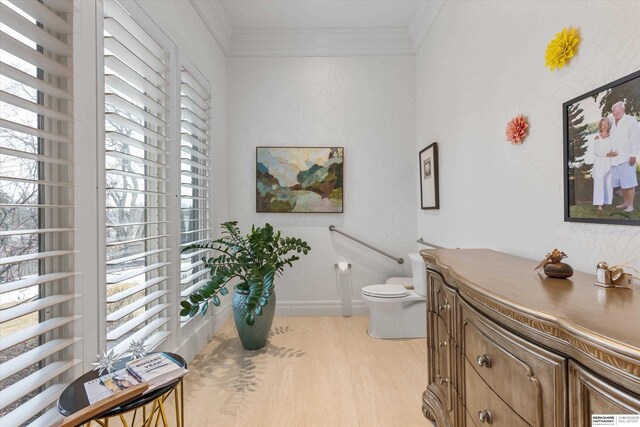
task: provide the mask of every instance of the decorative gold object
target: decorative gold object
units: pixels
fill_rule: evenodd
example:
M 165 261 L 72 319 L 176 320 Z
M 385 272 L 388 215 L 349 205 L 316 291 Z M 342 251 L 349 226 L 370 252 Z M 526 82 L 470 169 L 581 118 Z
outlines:
M 611 278 L 611 272 L 609 271 L 609 267 L 607 263 L 603 261 L 597 264 L 596 276 L 596 280 L 595 285 L 603 287 L 609 287 L 613 286 Z
M 625 273 L 622 267 L 628 265 L 626 264 L 610 266 L 605 262 L 603 261 L 597 264 L 596 277 L 595 285 L 598 286 L 607 288 L 612 287 L 631 288 L 633 278 L 633 274 Z
M 565 263 L 560 261 L 568 257 L 568 255 L 558 249 L 554 249 L 549 253 L 547 253 L 545 257 L 533 270 L 539 270 L 540 268 L 544 268 L 544 272 L 548 277 L 557 278 L 570 278 L 573 274 L 573 270 L 571 266 Z

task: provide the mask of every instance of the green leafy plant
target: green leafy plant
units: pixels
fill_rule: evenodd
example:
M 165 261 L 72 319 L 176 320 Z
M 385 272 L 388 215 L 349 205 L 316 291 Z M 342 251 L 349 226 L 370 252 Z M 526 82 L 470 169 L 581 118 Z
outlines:
M 216 306 L 220 306 L 220 297 L 228 293 L 227 284 L 234 278 L 239 279 L 238 289 L 249 292 L 246 308 L 245 322 L 249 325 L 253 325 L 256 317 L 262 315 L 263 309 L 269 302 L 274 284 L 274 277 L 282 274 L 285 266 L 291 267 L 292 263 L 300 259 L 297 254 L 307 254 L 311 249 L 308 243 L 298 238 L 282 237 L 280 231 L 274 231 L 273 227 L 268 223 L 263 227 L 252 226 L 250 234 L 243 236 L 235 220 L 221 224 L 222 232 L 220 238 L 207 243 L 188 245 L 181 252 L 206 249 L 216 251 L 219 255 L 209 258 L 203 257 L 202 260 L 210 271 L 210 278 L 206 285 L 192 293 L 186 300 L 182 301 L 180 315 L 193 317 L 199 312 L 203 315 L 207 312 L 210 301 Z

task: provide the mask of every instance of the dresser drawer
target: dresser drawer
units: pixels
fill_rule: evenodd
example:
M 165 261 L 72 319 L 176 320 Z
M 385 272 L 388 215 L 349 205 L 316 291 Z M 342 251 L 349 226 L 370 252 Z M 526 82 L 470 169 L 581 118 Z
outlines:
M 570 426 L 587 427 L 591 426 L 591 416 L 595 414 L 640 414 L 640 397 L 610 383 L 572 361 L 569 364 L 569 396 L 571 404 L 570 413 Z
M 476 427 L 475 421 L 473 419 L 469 413 L 468 410 L 465 409 L 464 411 L 465 415 L 465 426 L 468 427 Z
M 436 329 L 437 331 L 435 344 L 437 356 L 436 361 L 437 365 L 436 376 L 436 383 L 438 383 L 443 390 L 443 392 L 446 397 L 446 407 L 447 411 L 450 411 L 452 407 L 453 393 L 452 387 L 453 383 L 451 375 L 451 349 L 453 342 L 448 334 L 444 320 L 438 316 L 433 316 L 436 320 Z
M 465 361 L 465 378 L 466 408 L 471 418 L 474 422 L 476 426 L 491 425 L 497 427 L 526 427 L 530 425 L 524 420 L 505 403 L 482 379 L 473 368 L 468 361 Z
M 450 376 L 449 374 L 450 370 L 450 350 L 451 344 L 444 320 L 438 316 L 434 316 L 436 323 L 436 339 L 435 343 L 437 356 L 438 370 L 439 374 L 448 380 Z
M 472 371 L 478 374 L 516 413 L 533 426 L 565 426 L 564 400 L 566 395 L 565 375 L 566 369 L 566 361 L 563 357 L 525 340 L 487 319 L 481 319 L 479 314 L 467 306 L 463 310 L 463 330 L 464 346 L 463 351 Z
M 451 328 L 453 309 L 453 293 L 446 288 L 438 276 L 434 274 L 430 274 L 428 279 L 432 281 L 432 286 L 433 294 L 431 307 L 433 312 L 442 318 L 445 322 L 449 334 L 451 335 Z

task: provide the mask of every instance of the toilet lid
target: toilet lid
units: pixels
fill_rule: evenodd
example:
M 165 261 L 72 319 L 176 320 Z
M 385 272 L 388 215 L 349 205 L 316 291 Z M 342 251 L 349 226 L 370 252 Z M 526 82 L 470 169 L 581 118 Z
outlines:
M 378 285 L 373 285 L 367 286 L 362 289 L 362 293 L 369 296 L 386 298 L 403 297 L 408 295 L 408 291 L 405 287 L 401 285 L 391 284 L 380 284 Z

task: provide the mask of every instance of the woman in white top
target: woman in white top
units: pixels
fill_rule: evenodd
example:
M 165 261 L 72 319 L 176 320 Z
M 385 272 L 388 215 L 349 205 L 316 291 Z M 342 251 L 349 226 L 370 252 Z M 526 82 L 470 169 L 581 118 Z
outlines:
M 617 156 L 617 152 L 613 150 L 612 138 L 610 136 L 611 122 L 606 118 L 602 118 L 599 122 L 598 127 L 599 133 L 595 138 L 594 147 L 595 157 L 591 173 L 594 181 L 593 200 L 593 205 L 597 206 L 597 209 L 601 211 L 604 204 L 612 204 L 611 171 L 611 158 Z

